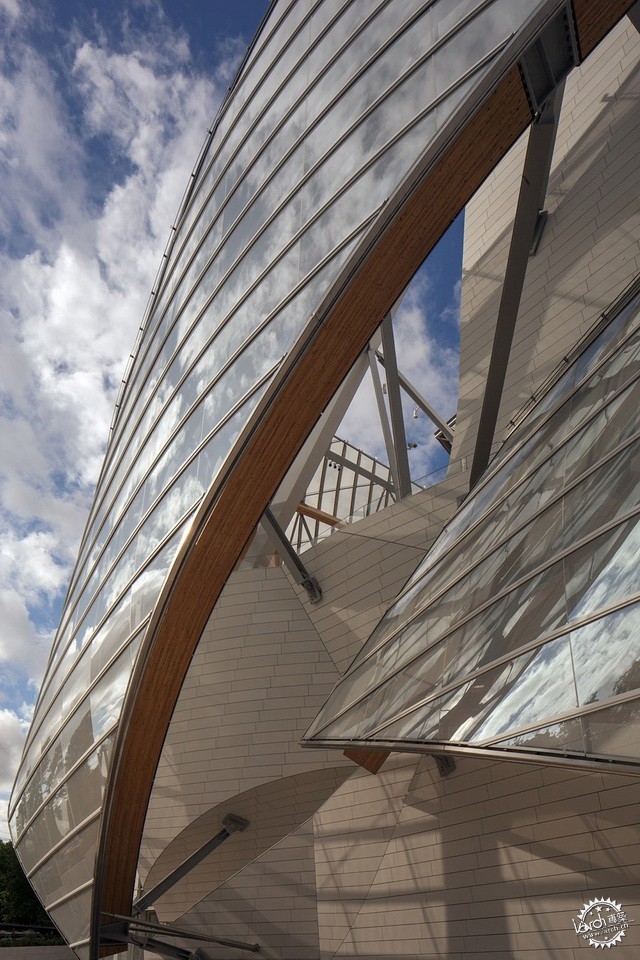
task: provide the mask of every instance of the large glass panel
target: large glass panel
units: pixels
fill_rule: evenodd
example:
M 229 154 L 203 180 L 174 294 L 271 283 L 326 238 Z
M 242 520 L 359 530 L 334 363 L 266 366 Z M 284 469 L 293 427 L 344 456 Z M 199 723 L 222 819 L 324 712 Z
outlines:
M 42 902 L 46 906 L 65 896 L 70 891 L 79 888 L 93 877 L 96 850 L 98 839 L 99 821 L 95 821 L 74 835 L 62 846 L 34 873 L 30 875 L 29 880 Z
M 533 474 L 530 479 L 485 516 L 466 541 L 457 566 L 450 561 L 447 565 L 436 566 L 453 542 L 480 517 L 479 506 L 489 505 L 507 478 L 513 482 L 513 468 L 499 483 L 503 470 L 473 498 L 448 526 L 411 579 L 401 597 L 391 608 L 380 627 L 371 637 L 352 665 L 351 670 L 377 645 L 416 609 L 423 605 L 426 598 L 434 596 L 443 583 L 459 574 L 464 557 L 479 557 L 513 526 L 513 516 L 518 518 L 517 527 L 532 513 L 560 491 L 564 485 L 578 477 L 582 469 L 589 466 L 635 432 L 640 425 L 640 411 L 633 384 L 577 433 Z M 635 457 L 635 453 L 631 450 L 621 454 L 615 465 L 604 467 L 600 477 L 603 496 L 592 498 L 591 509 L 600 511 L 600 522 L 621 513 L 635 498 L 625 459 Z M 578 519 L 586 525 L 587 518 L 581 509 L 579 496 L 575 495 L 572 521 L 564 523 L 569 539 L 565 535 L 565 544 L 579 538 Z M 611 469 L 627 492 L 619 497 L 606 497 L 606 483 L 603 479 L 607 470 Z M 523 464 L 526 473 L 531 473 L 531 454 L 535 446 L 535 437 L 520 450 L 517 462 Z M 599 525 L 594 519 L 590 526 Z
M 640 689 L 640 604 L 636 603 L 608 615 L 572 632 L 569 636 L 571 643 L 576 685 L 580 704 L 585 705 Z
M 32 783 L 24 797 L 24 818 L 26 819 L 66 773 L 117 721 L 120 707 L 139 647 L 141 636 L 140 632 L 125 648 L 123 652 L 89 692 L 69 718 L 58 735 L 42 744 L 46 752 L 30 776 Z M 16 796 L 22 784 L 16 781 Z M 48 734 L 52 737 L 52 728 L 47 726 Z
M 47 801 L 17 844 L 17 851 L 24 869 L 28 872 L 55 846 L 77 827 L 99 810 L 102 800 L 102 792 L 112 748 L 114 736 L 110 734 Z M 37 806 L 32 804 L 26 793 L 24 802 L 19 804 L 15 816 L 15 833 L 19 838 Z M 37 798 L 43 797 L 44 791 L 38 789 Z
M 94 890 L 90 887 L 56 907 L 48 911 L 51 918 L 58 928 L 63 931 L 66 939 L 71 942 L 88 939 L 91 914 L 91 903 Z
M 467 742 L 504 740 L 521 728 L 549 728 L 556 717 L 605 699 L 635 691 L 640 680 L 636 636 L 637 603 L 598 618 L 599 612 L 640 594 L 640 576 L 635 560 L 640 550 L 638 475 L 640 450 L 634 437 L 640 425 L 639 381 L 632 381 L 640 372 L 640 332 L 624 340 L 620 329 L 602 334 L 605 343 L 616 337 L 620 346 L 595 369 L 595 360 L 606 355 L 605 347 L 596 340 L 585 359 L 554 389 L 554 403 L 562 396 L 564 401 L 518 449 L 518 433 L 511 438 L 516 451 L 459 512 L 380 624 L 307 733 L 313 739 L 398 739 Z M 567 623 L 596 617 L 593 621 L 556 636 Z M 572 395 L 569 386 L 580 383 Z
M 310 56 L 329 61 L 335 46 L 349 42 L 351 32 L 361 26 L 362 16 L 356 5 L 346 6 L 335 1 L 321 5 L 302 38 L 304 46 L 303 65 L 299 70 L 293 69 L 290 74 L 290 80 L 262 114 L 258 127 L 252 127 L 249 117 L 245 116 L 239 130 L 242 134 L 241 141 L 235 142 L 240 133 L 224 142 L 220 156 L 204 176 L 199 193 L 199 203 L 192 203 L 190 214 L 180 226 L 180 236 L 186 236 L 192 224 L 194 214 L 198 217 L 197 227 L 190 234 L 187 244 L 173 260 L 184 262 L 189 258 L 213 221 L 235 196 L 234 192 L 243 170 L 251 166 L 260 155 L 260 145 L 269 132 L 297 99 L 303 98 L 310 82 L 315 75 L 309 64 Z M 155 316 L 162 316 L 167 295 L 172 292 L 182 272 L 174 264 L 172 273 L 155 309 Z M 175 315 L 180 302 L 174 299 L 158 330 L 145 336 L 145 344 L 153 338 L 158 342 L 162 332 Z M 278 135 L 279 146 L 274 153 L 278 162 L 295 138 L 291 136 L 291 130 Z M 320 44 L 308 54 L 308 42 L 335 18 L 336 14 L 341 14 Z M 226 170 L 227 160 L 247 137 L 248 141 L 244 154 L 240 152 L 236 171 Z M 148 371 L 150 361 L 141 354 L 133 374 L 137 381 Z M 291 70 L 292 49 L 276 68 Z M 207 240 L 207 256 L 211 255 L 217 246 L 217 239 L 211 235 Z M 220 218 L 220 229 L 231 222 L 235 216 L 226 212 L 224 225 Z M 259 184 L 264 182 L 268 167 L 253 179 Z M 249 103 L 253 108 L 260 103 L 254 92 Z M 341 78 L 337 74 L 332 85 L 332 96 Z M 300 129 L 304 129 L 309 120 L 303 112 L 303 122 Z M 202 204 L 207 193 L 217 182 L 217 187 Z M 412 7 L 416 0 L 411 0 L 405 6 Z M 250 195 L 243 190 L 245 200 Z M 188 290 L 188 281 L 182 285 Z M 199 272 L 199 266 L 191 276 Z
M 368 132 L 368 128 L 373 122 L 378 141 L 384 141 L 424 108 L 424 81 L 419 70 L 370 118 L 366 120 L 330 160 L 331 168 L 324 163 L 322 171 L 327 190 L 334 193 L 345 179 L 351 174 L 355 158 L 371 156 L 376 140 Z M 319 159 L 327 146 L 336 141 L 342 127 L 353 123 L 354 115 L 358 113 L 356 98 L 359 87 L 356 83 L 349 91 L 339 113 L 333 111 L 326 117 L 327 131 L 320 125 L 304 141 L 304 164 L 293 156 L 287 163 L 260 202 L 262 211 L 254 205 L 251 210 L 251 220 L 258 226 L 272 213 L 275 203 L 296 179 L 299 170 L 310 168 L 314 154 L 313 143 L 318 142 L 317 154 Z M 394 77 L 417 57 L 424 44 L 424 32 L 420 21 L 393 45 L 389 54 L 393 68 L 389 73 L 390 78 Z M 212 267 L 218 278 L 235 252 L 239 238 L 243 236 L 242 224 L 235 227 L 229 242 L 218 255 Z M 315 212 L 323 201 L 322 196 L 315 196 L 313 181 L 305 186 L 303 197 L 307 208 Z M 360 109 L 370 100 L 373 90 L 366 74 L 365 97 Z M 255 246 L 251 251 L 251 264 L 260 265 Z M 264 191 L 264 176 L 261 172 L 255 179 Z M 272 228 L 279 235 L 287 235 L 279 223 Z M 424 142 L 428 134 L 428 129 L 421 129 L 420 135 Z M 213 278 L 209 277 L 206 289 L 211 290 Z M 355 135 L 358 139 L 358 150 L 352 142 Z M 317 256 L 311 256 L 309 263 L 316 262 Z M 380 76 L 380 64 L 376 64 L 376 72 Z M 194 304 L 193 299 L 189 312 L 193 314 Z M 274 245 L 268 241 L 268 247 L 271 252 Z M 276 157 L 280 157 L 282 151 L 276 150 Z M 430 69 L 428 61 L 423 69 Z M 406 146 L 400 156 L 407 153 Z M 387 177 L 394 171 L 386 171 Z
M 510 747 L 569 753 L 584 754 L 585 750 L 581 718 L 574 717 L 566 720 L 530 731 L 521 733 L 513 737 L 501 740 L 494 745 L 506 748 Z
M 46 724 L 33 727 L 32 739 L 23 759 L 24 766 L 30 770 L 38 760 L 50 728 L 57 729 L 85 692 L 91 675 L 91 660 L 101 647 L 102 658 L 109 660 L 128 637 L 134 634 L 140 624 L 151 612 L 182 539 L 185 530 L 180 528 L 111 610 L 103 625 L 98 629 L 85 648 L 86 653 L 71 646 L 61 664 L 65 667 L 68 654 L 69 666 L 79 653 L 77 661 L 62 687 L 51 684 L 36 716 L 42 722 L 46 712 Z
M 182 386 L 178 405 L 174 402 L 167 407 L 165 416 L 149 434 L 150 424 L 141 424 L 137 432 L 140 442 L 144 437 L 144 456 L 140 455 L 131 470 L 126 465 L 137 450 L 133 446 L 114 476 L 114 484 L 124 480 L 115 501 L 105 500 L 94 521 L 102 526 L 90 552 L 81 565 L 81 571 L 88 563 L 95 562 L 108 536 L 117 523 L 124 523 L 123 509 L 129 495 L 134 495 L 137 516 L 165 486 L 171 474 L 166 471 L 179 468 L 202 435 L 202 430 L 207 430 L 240 399 L 243 390 L 249 390 L 283 354 L 291 341 L 295 322 L 305 315 L 312 297 L 318 297 L 327 281 L 327 273 L 323 270 L 280 310 L 274 312 L 264 296 L 275 296 L 280 301 L 282 294 L 279 288 L 260 287 L 245 303 L 215 344 L 216 349 L 204 355 Z M 196 432 L 195 436 L 187 435 L 184 428 L 165 450 L 160 453 L 168 435 L 176 428 L 180 413 L 201 394 L 208 394 L 213 387 L 212 403 L 204 408 L 204 420 L 196 421 L 196 409 L 188 422 Z M 273 319 L 260 335 L 238 358 L 221 380 L 214 381 L 227 354 L 231 354 L 252 331 L 256 317 L 269 317 L 273 313 Z M 332 263 L 333 270 L 344 259 L 355 240 L 342 244 Z M 128 522 L 122 533 L 130 536 L 133 524 Z M 204 318 L 201 325 L 201 330 L 208 330 Z M 258 394 L 253 393 L 253 402 L 257 402 Z M 243 416 L 249 416 L 247 407 Z

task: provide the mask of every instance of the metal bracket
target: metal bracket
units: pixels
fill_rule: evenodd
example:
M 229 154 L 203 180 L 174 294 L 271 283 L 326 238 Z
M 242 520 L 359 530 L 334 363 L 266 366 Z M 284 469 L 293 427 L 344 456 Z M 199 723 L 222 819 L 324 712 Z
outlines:
M 296 583 L 304 587 L 308 594 L 311 603 L 318 603 L 322 598 L 322 590 L 316 579 L 309 572 L 298 555 L 270 509 L 267 507 L 261 519 L 262 525 L 275 546 L 282 553 L 282 558 L 293 577 Z
M 143 947 L 147 950 L 175 960 L 192 960 L 195 950 L 179 948 L 163 940 L 158 940 L 157 936 L 171 937 L 205 943 L 209 943 L 253 953 L 260 952 L 260 944 L 206 936 L 191 930 L 176 927 L 171 924 L 163 924 L 117 914 L 106 914 L 111 921 L 101 926 L 100 939 L 102 944 L 129 943 Z
M 558 85 L 579 62 L 579 55 L 570 3 L 565 5 L 556 16 L 549 22 L 540 35 L 523 55 L 518 64 L 528 100 L 533 116 L 539 116 L 545 104 Z
M 533 232 L 533 236 L 529 253 L 529 257 L 535 256 L 548 218 L 548 212 L 545 210 L 539 210 Z
M 450 443 L 453 439 L 453 431 L 450 423 L 435 410 L 409 380 L 398 369 L 398 379 L 401 387 L 414 403 L 419 407 L 438 429 L 445 439 Z M 383 354 L 377 349 L 375 353 L 378 362 L 385 368 L 385 362 Z
M 451 756 L 447 755 L 436 754 L 434 757 L 440 776 L 444 778 L 452 773 L 456 768 L 455 760 Z

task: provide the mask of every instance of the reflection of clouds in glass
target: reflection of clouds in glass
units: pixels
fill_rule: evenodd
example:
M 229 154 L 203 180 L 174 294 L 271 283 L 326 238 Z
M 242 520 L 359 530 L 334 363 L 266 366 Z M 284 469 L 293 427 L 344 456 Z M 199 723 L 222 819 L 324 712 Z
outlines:
M 46 905 L 54 903 L 66 893 L 81 886 L 92 878 L 98 835 L 99 823 L 95 821 L 70 839 L 41 867 L 30 877 L 30 881 L 41 901 Z
M 38 708 L 40 717 L 49 708 L 45 723 L 36 733 L 24 756 L 21 775 L 28 773 L 35 765 L 47 746 L 49 731 L 56 730 L 82 697 L 90 680 L 91 659 L 99 650 L 106 663 L 151 611 L 179 545 L 183 533 L 181 529 L 166 545 L 153 562 L 134 583 L 131 588 L 111 611 L 107 619 L 85 647 L 64 685 L 59 690 L 52 684 Z M 78 650 L 70 647 L 65 656 L 71 663 Z
M 625 538 L 616 548 L 612 556 L 606 558 L 605 566 L 593 571 L 589 582 L 572 597 L 570 591 L 567 599 L 572 599 L 574 605 L 569 609 L 568 620 L 584 617 L 640 589 L 640 573 L 637 560 L 640 549 L 640 520 L 623 528 Z M 567 585 L 569 591 L 571 586 L 569 581 Z
M 97 740 L 106 733 L 109 727 L 117 720 L 119 708 L 139 644 L 140 635 L 124 651 L 72 716 L 54 741 L 47 745 L 47 753 L 32 775 L 32 782 L 20 805 L 20 816 L 24 822 L 32 816 L 40 802 L 64 775 Z
M 367 157 L 414 115 L 424 100 L 422 77 L 419 70 L 381 107 L 352 134 L 346 144 L 323 165 L 305 188 L 304 197 L 307 207 L 314 211 L 330 198 L 351 173 L 354 158 Z M 371 195 L 371 182 L 363 195 L 356 196 L 353 211 L 344 198 L 332 211 L 340 210 L 340 220 L 333 232 L 328 222 L 305 237 L 301 247 L 303 269 L 309 269 L 343 236 L 347 225 L 360 217 L 367 204 L 371 208 L 387 196 L 389 182 L 397 182 L 406 170 L 408 156 L 413 155 L 405 141 L 402 150 L 395 149 L 395 156 L 402 161 L 402 169 L 395 170 L 386 155 L 372 170 L 369 180 L 380 185 L 380 197 Z M 250 254 L 236 269 L 240 271 L 237 289 L 243 291 L 265 269 L 273 256 L 274 246 L 272 236 L 280 241 L 293 233 L 299 222 L 297 210 L 287 207 L 251 249 Z M 396 41 L 388 54 L 394 64 L 389 76 L 395 77 L 401 63 L 403 70 L 418 54 L 420 47 L 416 40 L 416 24 L 407 35 Z M 334 140 L 340 129 L 336 130 L 336 109 L 327 118 L 331 128 L 323 136 L 322 122 L 314 135 L 323 149 Z M 353 122 L 353 100 L 357 91 L 357 84 L 340 103 L 345 117 L 344 126 Z M 371 91 L 364 102 L 375 99 L 384 83 L 380 83 L 380 65 L 378 63 L 375 82 L 368 73 L 363 77 Z M 234 252 L 224 246 L 215 260 L 216 272 L 223 273 Z M 270 214 L 275 200 L 281 196 L 282 186 L 275 182 L 273 202 L 265 200 L 264 218 Z M 238 224 L 232 236 L 234 244 L 242 234 L 242 224 Z M 412 136 L 418 139 L 428 136 L 429 130 L 415 130 Z M 304 147 L 307 160 L 311 147 L 311 138 L 306 138 Z M 197 312 L 198 305 L 195 298 L 190 306 L 189 316 Z M 218 294 L 216 301 L 218 315 L 225 314 Z M 209 283 L 196 288 L 194 299 L 199 291 L 212 289 Z M 238 298 L 232 287 L 229 298 L 230 306 Z M 389 122 L 393 117 L 393 127 L 386 130 L 380 121 Z M 377 135 L 370 137 L 367 131 L 370 125 Z M 256 216 L 252 214 L 256 223 L 261 223 L 264 216 Z M 247 262 L 253 273 L 245 276 Z M 294 226 L 288 226 L 283 217 L 289 219 Z M 316 239 L 319 235 L 323 241 L 318 244 Z M 433 121 L 428 119 L 430 129 Z
M 575 708 L 577 704 L 573 681 L 569 642 L 566 636 L 550 642 L 540 649 L 517 659 L 511 663 L 513 672 L 494 680 L 478 703 L 478 708 L 482 711 L 483 719 L 479 726 L 472 713 L 466 723 L 462 724 L 451 739 L 468 739 L 473 743 L 507 734 L 515 729 L 544 722 L 556 715 Z
M 375 631 L 310 728 L 309 737 L 424 738 L 475 741 L 509 736 L 515 729 L 549 723 L 558 714 L 592 702 L 640 688 L 635 606 L 589 624 L 464 684 L 464 677 L 574 619 L 585 617 L 640 591 L 636 559 L 640 550 L 640 520 L 633 518 L 596 538 L 513 590 L 509 586 L 555 555 L 637 506 L 636 447 L 632 444 L 609 456 L 636 432 L 640 416 L 637 384 L 629 386 L 608 406 L 605 401 L 635 373 L 636 354 L 640 355 L 640 333 L 636 333 L 519 447 L 518 430 L 510 440 L 516 451 L 454 518 Z M 610 459 L 532 519 L 528 519 L 605 455 Z M 554 403 L 561 402 L 577 377 L 573 370 L 553 388 Z M 603 351 L 596 342 L 580 369 L 583 377 Z M 451 692 L 421 705 L 421 700 L 449 683 L 461 684 Z M 454 551 L 450 545 L 477 521 L 477 525 Z M 605 344 L 618 334 L 607 330 L 602 335 Z M 521 479 L 525 482 L 508 494 L 508 488 Z M 506 589 L 510 592 L 494 602 L 492 598 Z M 462 618 L 470 619 L 449 633 Z M 438 656 L 446 648 L 444 666 Z M 442 674 L 433 677 L 433 663 Z
M 499 747 L 520 746 L 542 749 L 559 750 L 578 753 L 585 753 L 582 729 L 582 722 L 580 718 L 572 718 L 556 724 L 549 725 L 535 730 L 519 734 L 511 738 L 504 739 L 499 742 Z
M 202 249 L 197 255 L 182 283 L 191 299 L 188 313 L 184 314 L 179 324 L 179 340 L 186 334 L 189 323 L 185 328 L 184 320 L 195 316 L 224 272 L 228 269 L 242 247 L 269 218 L 299 180 L 302 173 L 309 168 L 311 156 L 319 159 L 348 126 L 352 125 L 359 112 L 352 101 L 357 94 L 351 88 L 332 110 L 326 130 L 309 132 L 311 122 L 309 98 L 298 108 L 301 115 L 296 121 L 300 133 L 304 133 L 304 141 L 270 184 L 267 176 L 280 162 L 282 157 L 297 138 L 292 127 L 285 125 L 274 141 L 270 155 L 263 156 L 255 167 L 257 152 L 256 134 L 261 130 L 260 126 L 247 144 L 238 169 L 240 176 L 248 163 L 251 171 L 238 190 L 233 183 L 232 167 L 212 196 L 205 209 L 218 217 L 214 231 L 209 233 Z M 340 85 L 346 85 L 345 63 L 333 64 L 326 93 L 326 100 L 332 99 Z M 272 123 L 279 116 L 283 95 L 287 108 L 293 101 L 290 86 L 270 107 L 261 124 Z M 332 53 L 331 42 L 343 42 L 345 35 L 342 31 L 345 25 L 337 22 L 314 56 L 325 57 L 325 47 L 329 41 L 328 55 Z M 365 50 L 361 48 L 361 37 L 356 47 L 356 57 L 351 49 L 347 74 L 366 61 Z M 222 237 L 253 194 L 254 198 L 242 219 L 235 227 L 222 247 L 217 249 Z M 161 360 L 155 362 L 156 370 L 163 370 L 175 345 L 176 337 L 172 337 L 173 342 L 163 347 Z M 381 85 L 376 85 L 367 73 L 366 80 L 370 88 L 370 96 L 366 98 L 362 108 L 370 103 L 380 94 Z M 281 221 L 273 234 L 284 241 L 295 232 Z M 379 22 L 379 18 L 374 23 L 379 35 L 377 46 L 388 36 L 390 26 Z M 353 144 L 350 151 L 344 151 L 343 162 L 354 163 L 359 155 Z M 160 339 L 170 318 L 165 314 L 159 327 L 152 335 L 155 340 Z M 196 277 L 208 259 L 216 256 L 206 276 L 196 281 Z M 254 245 L 250 252 L 250 262 L 253 268 L 261 264 L 260 256 Z M 403 16 L 408 16 L 413 6 L 420 6 L 415 0 L 403 4 Z M 301 199 L 289 199 L 290 208 L 284 210 L 284 216 L 290 216 L 291 209 L 299 206 Z M 170 312 L 174 317 L 180 306 L 174 298 Z M 305 186 L 304 198 L 307 202 L 312 184 Z M 152 352 L 142 363 L 141 374 L 148 365 Z M 226 314 L 218 303 L 215 310 L 219 317 Z M 346 178 L 346 172 L 341 174 L 342 180 L 334 185 L 333 192 Z M 393 17 L 393 27 L 397 26 L 398 16 L 395 10 Z M 199 235 L 193 235 L 185 255 Z M 292 226 L 301 226 L 296 213 Z M 305 61 L 305 75 L 312 76 L 308 65 Z M 184 233 L 188 223 L 180 226 L 180 234 Z M 141 376 L 134 369 L 132 381 Z M 328 4 L 324 4 L 321 12 L 325 16 Z M 371 34 L 372 25 L 368 25 L 367 37 Z M 137 400 L 138 406 L 144 399 L 144 394 Z M 278 248 L 269 243 L 272 253 Z M 355 17 L 353 26 L 357 25 L 360 18 Z M 154 312 L 161 312 L 160 302 Z M 233 145 L 230 141 L 226 146 L 226 151 Z M 384 11 L 390 17 L 391 11 Z M 295 92 L 302 93 L 302 87 Z
M 113 742 L 113 735 L 109 735 L 99 746 L 79 767 L 69 779 L 45 805 L 37 816 L 20 842 L 20 855 L 23 863 L 28 870 L 56 843 L 64 839 L 68 832 L 80 824 L 99 807 L 104 780 Z M 16 809 L 16 830 L 19 835 L 46 795 L 36 782 L 30 784 L 24 800 Z
M 371 197 L 371 184 L 361 180 L 341 198 L 342 202 L 331 207 L 327 213 L 305 237 L 301 250 L 305 260 L 301 261 L 298 253 L 298 271 L 309 269 L 323 257 L 327 246 L 335 245 L 344 234 L 350 223 L 367 202 L 375 205 L 388 191 L 387 182 L 399 179 L 406 168 L 406 144 L 402 143 L 404 149 L 395 151 L 396 156 L 402 159 L 402 169 L 395 170 L 386 157 L 384 177 L 374 176 L 374 182 L 379 182 L 382 190 L 380 197 Z M 196 390 L 191 390 L 189 377 L 182 386 L 179 405 L 170 406 L 150 433 L 147 418 L 156 413 L 156 408 L 150 406 L 135 434 L 138 438 L 145 436 L 145 456 L 138 455 L 137 460 L 130 466 L 133 455 L 138 452 L 138 444 L 134 440 L 110 482 L 115 486 L 128 470 L 125 484 L 118 498 L 120 503 L 124 503 L 160 451 L 175 428 L 176 421 L 184 409 L 197 400 L 197 389 L 210 381 L 199 368 L 193 375 L 198 377 Z M 273 256 L 273 244 L 272 235 L 280 240 L 296 230 L 299 216 L 295 210 L 286 207 L 283 212 L 252 247 L 250 261 L 251 272 L 247 273 L 246 261 L 242 261 L 236 269 L 237 276 L 231 275 L 225 283 L 236 282 L 231 286 L 228 296 L 228 308 L 233 309 L 232 305 L 241 294 L 266 267 Z M 377 145 L 376 138 L 367 144 L 367 127 L 372 123 L 377 131 L 380 125 L 375 115 L 350 137 L 359 136 L 360 142 L 356 150 L 349 141 L 344 158 L 339 151 L 333 160 L 338 162 L 337 169 L 321 167 L 308 189 L 315 185 L 316 193 L 324 176 L 324 184 L 315 199 L 314 208 L 340 186 L 340 175 L 345 176 L 350 172 L 348 158 L 363 155 L 367 156 Z M 398 93 L 399 99 L 395 109 L 386 104 L 381 116 L 389 118 L 394 117 L 394 130 L 411 116 L 417 105 L 412 102 L 404 85 Z M 403 37 L 392 47 L 393 56 L 404 64 L 410 52 L 415 57 L 419 48 L 411 31 Z M 196 338 L 191 349 L 183 349 L 184 355 L 180 354 L 180 366 L 186 366 L 201 347 Z M 281 296 L 282 281 L 287 289 L 295 278 L 288 276 L 281 262 L 276 296 Z M 410 88 L 421 92 L 420 71 L 411 78 Z M 111 525 L 119 515 L 115 503 L 110 509 Z M 179 462 L 181 451 L 177 450 L 164 455 Z M 220 301 L 221 291 L 217 297 L 218 311 L 224 315 L 227 309 Z M 217 265 L 216 270 L 225 271 L 224 247 L 221 260 Z M 215 355 L 224 359 L 224 353 L 217 349 Z M 232 329 L 236 332 L 242 328 L 237 322 Z M 379 84 L 371 93 L 372 97 L 379 92 Z M 427 131 L 415 131 L 413 135 L 424 135 Z M 387 132 L 381 137 L 378 130 L 378 141 L 386 138 Z M 189 314 L 198 305 L 195 299 Z M 403 110 L 407 111 L 407 117 L 403 118 Z M 98 542 L 98 546 L 104 541 L 104 536 Z M 371 78 L 366 76 L 367 82 L 371 84 Z M 206 367 L 207 355 L 202 365 Z M 196 329 L 204 329 L 201 323 Z M 206 371 L 210 376 L 214 371 Z M 170 375 L 173 363 L 168 370 Z M 225 396 L 221 390 L 219 396 Z M 379 172 L 374 167 L 374 174 Z M 267 310 L 271 305 L 264 305 Z M 102 519 L 98 514 L 98 522 Z
M 634 604 L 591 623 L 569 634 L 573 655 L 573 661 L 580 704 L 585 705 L 640 688 L 640 605 Z

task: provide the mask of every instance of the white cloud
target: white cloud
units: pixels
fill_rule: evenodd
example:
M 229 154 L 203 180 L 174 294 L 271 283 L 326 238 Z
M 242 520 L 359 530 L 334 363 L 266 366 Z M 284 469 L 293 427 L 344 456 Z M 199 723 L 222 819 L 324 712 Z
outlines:
M 455 290 L 452 300 L 438 316 L 428 309 L 430 283 L 425 271 L 420 271 L 410 285 L 393 321 L 398 368 L 442 417 L 447 418 L 456 410 L 458 383 L 458 350 L 452 345 L 457 339 L 456 325 L 459 317 L 459 284 Z M 386 463 L 388 462 L 371 377 L 367 373 L 338 431 L 338 435 Z M 428 475 L 441 460 L 442 449 L 434 435 L 436 428 L 419 408 L 414 419 L 415 404 L 403 393 L 404 422 L 407 440 L 417 445 L 409 454 L 411 474 L 414 481 Z M 381 380 L 385 380 L 384 370 L 379 367 Z
M 20 8 L 18 0 L 0 0 L 0 12 L 4 13 L 12 20 L 17 19 L 20 14 Z
M 9 833 L 7 823 L 7 803 L 16 767 L 19 761 L 26 732 L 28 728 L 29 716 L 28 707 L 19 713 L 6 709 L 0 709 L 0 839 L 9 839 Z
M 221 62 L 219 75 L 209 79 L 193 69 L 186 35 L 169 29 L 159 6 L 154 10 L 154 29 L 136 30 L 124 10 L 117 49 L 99 26 L 93 38 L 69 34 L 66 49 L 46 50 L 32 41 L 28 4 L 22 8 L 13 0 L 0 0 L 0 22 L 12 24 L 0 39 L 0 253 L 0 666 L 22 674 L 25 697 L 41 674 L 50 640 L 46 611 L 58 604 L 69 575 L 102 457 L 117 389 L 189 174 L 228 81 L 229 62 Z M 6 789 L 16 767 L 25 724 L 24 715 L 0 709 L 0 790 Z

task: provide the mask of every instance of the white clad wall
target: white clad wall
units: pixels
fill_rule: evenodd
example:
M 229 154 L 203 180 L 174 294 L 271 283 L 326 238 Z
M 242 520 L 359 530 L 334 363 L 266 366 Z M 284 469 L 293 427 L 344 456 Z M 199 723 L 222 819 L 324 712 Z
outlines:
M 315 818 L 322 959 L 353 957 L 369 960 L 397 957 L 472 957 L 476 960 L 540 960 L 581 960 L 593 948 L 576 936 L 572 921 L 588 900 L 606 896 L 620 902 L 632 922 L 615 954 L 623 960 L 637 956 L 640 939 L 640 838 L 636 810 L 640 786 L 636 778 L 474 758 L 456 758 L 456 771 L 442 779 L 432 758 L 419 759 L 406 754 L 390 758 L 376 777 L 362 771 L 341 787 Z M 347 816 L 350 844 L 341 846 Z M 398 813 L 398 786 L 403 792 Z M 326 864 L 333 864 L 327 878 Z
M 299 598 L 341 674 L 345 671 L 390 604 L 417 566 L 426 551 L 457 508 L 459 498 L 467 492 L 466 474 L 458 473 L 437 485 L 392 505 L 372 517 L 336 529 L 332 535 L 304 554 L 304 559 L 321 585 L 324 593 L 322 603 L 315 605 L 310 603 L 303 588 L 295 587 Z
M 567 79 L 545 207 L 549 215 L 537 253 L 529 261 L 495 438 L 497 447 L 504 437 L 510 420 L 557 366 L 578 338 L 587 331 L 640 269 L 638 238 L 640 231 L 640 124 L 635 106 L 640 90 L 637 67 L 640 56 L 640 35 L 625 17 L 582 66 L 573 71 Z M 526 132 L 469 203 L 466 210 L 461 317 L 461 366 L 458 417 L 452 458 L 472 457 L 490 351 L 511 234 L 511 229 L 528 136 Z
M 178 700 L 156 776 L 147 818 L 139 868 L 141 879 L 156 883 L 164 874 L 152 865 L 160 858 L 167 873 L 174 864 L 166 851 L 170 844 L 197 819 L 224 802 L 233 813 L 239 796 L 264 784 L 344 763 L 349 773 L 355 768 L 336 751 L 304 750 L 298 743 L 340 676 L 453 511 L 463 487 L 463 479 L 453 479 L 339 530 L 304 553 L 304 562 L 323 588 L 323 601 L 311 605 L 304 589 L 295 585 L 283 566 L 236 570 L 228 582 L 205 629 Z M 161 900 L 160 909 L 170 910 L 172 919 L 178 914 L 178 900 Z M 261 794 L 265 809 L 284 800 Z M 213 859 L 209 880 L 213 887 L 217 883 Z M 182 894 L 185 908 L 191 902 L 186 887 Z
M 231 577 L 205 629 L 182 690 L 164 746 L 147 815 L 140 866 L 142 880 L 160 853 L 183 829 L 209 809 L 269 781 L 339 764 L 342 759 L 332 751 L 306 752 L 297 743 L 338 678 L 336 668 L 301 605 L 282 567 L 237 570 Z

